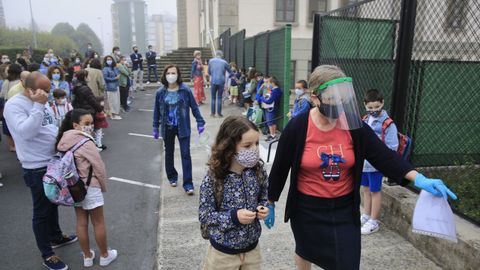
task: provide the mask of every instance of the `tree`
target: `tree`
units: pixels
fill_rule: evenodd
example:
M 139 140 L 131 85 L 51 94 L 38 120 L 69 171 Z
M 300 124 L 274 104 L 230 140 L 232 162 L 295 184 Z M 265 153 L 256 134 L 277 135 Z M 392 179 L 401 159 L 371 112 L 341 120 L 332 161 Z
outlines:
M 86 24 L 82 23 L 77 27 L 76 32 L 77 38 L 83 40 L 76 40 L 81 52 L 84 52 L 87 48 L 87 44 L 88 42 L 92 43 L 93 49 L 99 53 L 99 55 L 103 55 L 103 45 L 101 41 L 94 31 Z M 82 39 L 87 39 L 87 42 L 86 42 Z
M 65 36 L 69 37 L 74 41 L 75 41 L 75 37 L 76 31 L 74 27 L 68 23 L 64 22 L 66 23 L 58 23 L 52 28 L 51 32 L 53 35 L 60 36 L 64 35 Z

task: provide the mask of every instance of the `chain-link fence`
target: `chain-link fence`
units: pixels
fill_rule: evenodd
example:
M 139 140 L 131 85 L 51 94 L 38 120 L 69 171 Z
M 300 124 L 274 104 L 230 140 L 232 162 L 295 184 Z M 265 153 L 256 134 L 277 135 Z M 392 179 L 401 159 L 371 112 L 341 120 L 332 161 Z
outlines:
M 385 0 L 369 0 L 330 12 L 316 15 L 315 22 L 312 58 L 312 68 L 322 64 L 332 64 L 340 66 L 353 79 L 358 98 L 363 101 L 363 96 L 368 89 L 373 88 L 379 89 L 385 96 L 385 107 L 396 122 L 399 130 L 408 134 L 413 140 L 411 163 L 430 176 L 441 178 L 456 192 L 460 199 L 452 204 L 458 211 L 479 222 L 480 218 L 480 138 L 480 27 L 480 1 L 448 0 L 411 0 L 407 1 Z
M 245 38 L 245 29 L 231 35 L 229 29 L 221 34 L 219 38 L 221 44 L 225 44 L 221 47 L 224 51 L 225 59 L 230 62 L 235 62 L 239 68 L 245 68 L 247 71 L 249 67 L 255 67 L 256 70 L 266 74 L 275 76 L 280 81 L 280 87 L 283 91 L 277 124 L 280 130 L 284 127 L 288 121 L 286 115 L 289 110 L 289 104 L 290 94 L 289 87 L 291 84 L 290 72 L 291 56 L 291 26 L 288 25 L 284 27 L 258 34 L 249 38 Z M 224 50 L 228 47 L 228 53 Z

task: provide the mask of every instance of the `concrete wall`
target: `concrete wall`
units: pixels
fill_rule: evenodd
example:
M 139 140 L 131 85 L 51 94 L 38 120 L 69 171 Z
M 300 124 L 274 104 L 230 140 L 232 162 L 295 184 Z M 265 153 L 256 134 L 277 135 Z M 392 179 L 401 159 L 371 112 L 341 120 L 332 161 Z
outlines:
M 295 71 L 295 77 L 291 81 L 296 81 L 302 79 L 308 80 L 309 72 L 310 71 L 309 62 L 311 61 L 312 49 L 312 38 L 292 38 L 291 57 L 292 61 L 295 61 L 296 68 Z

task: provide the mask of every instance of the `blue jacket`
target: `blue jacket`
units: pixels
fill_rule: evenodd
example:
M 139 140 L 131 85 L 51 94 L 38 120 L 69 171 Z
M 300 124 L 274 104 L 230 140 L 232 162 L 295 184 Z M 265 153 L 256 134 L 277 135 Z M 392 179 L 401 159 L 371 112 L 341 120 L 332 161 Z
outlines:
M 178 137 L 181 138 L 189 137 L 191 133 L 190 118 L 190 107 L 196 120 L 198 128 L 205 125 L 205 121 L 201 115 L 200 111 L 191 91 L 186 84 L 182 83 L 179 87 L 178 93 L 179 93 L 178 115 L 180 119 L 178 119 Z M 168 108 L 164 101 L 168 91 L 166 86 L 162 86 L 156 93 L 154 108 L 153 123 L 153 128 L 157 130 L 160 126 L 161 136 L 165 138 L 165 132 L 168 120 Z
M 58 87 L 56 87 L 52 79 L 51 83 L 51 87 L 49 95 L 49 100 L 52 101 L 53 101 L 53 91 L 56 89 L 61 89 L 65 91 L 67 95 L 66 97 L 69 98 L 71 98 L 71 93 L 69 83 L 65 81 L 60 81 Z
M 260 98 L 262 103 L 269 104 L 275 103 L 273 109 L 269 109 L 269 113 L 270 112 L 276 113 L 277 112 L 280 105 L 280 99 L 282 94 L 282 90 L 278 87 L 275 88 L 274 87 L 268 99 L 265 99 L 263 96 Z
M 141 54 L 139 53 L 132 53 L 130 56 L 132 63 L 132 69 L 133 71 L 138 70 L 143 70 L 143 58 Z
M 239 73 L 241 72 L 236 71 L 236 72 L 232 73 L 234 72 L 230 73 L 230 75 L 229 76 L 231 80 L 230 85 L 232 86 L 236 86 L 238 85 L 236 80 L 240 79 L 241 74 Z
M 108 91 L 113 92 L 118 90 L 119 84 L 119 79 L 116 79 L 116 78 L 119 74 L 119 72 L 117 68 L 104 67 L 103 70 L 103 74 L 106 85 L 105 89 Z
M 397 127 L 393 122 L 385 131 L 385 143 L 387 147 L 395 151 L 397 150 L 399 143 L 397 133 Z M 383 110 L 378 119 L 374 119 L 370 126 L 380 140 L 381 140 L 382 126 L 384 121 L 389 117 L 387 111 Z M 374 172 L 379 171 L 374 167 L 366 160 L 365 161 L 363 169 L 363 172 Z M 372 116 L 369 115 L 364 121 L 367 125 Z
M 195 58 L 192 62 L 191 73 L 191 77 L 189 78 L 200 77 L 198 76 L 203 77 L 203 70 L 199 70 L 197 67 L 198 60 L 196 59 Z
M 230 73 L 231 73 L 231 71 L 229 65 L 225 60 L 221 58 L 216 57 L 211 59 L 210 60 L 208 64 L 208 72 L 210 76 L 210 80 L 211 84 L 220 85 L 224 85 L 225 83 L 225 73 L 226 71 Z
M 306 93 L 301 96 L 295 99 L 294 104 L 293 110 L 291 111 L 292 117 L 293 118 L 299 115 L 304 112 L 309 111 L 311 107 L 310 104 L 310 99 L 307 93 Z
M 263 169 L 262 179 L 258 179 L 255 169 L 245 169 L 241 175 L 231 172 L 225 177 L 223 185 L 223 198 L 218 209 L 215 197 L 215 190 L 212 178 L 207 175 L 202 182 L 200 190 L 199 219 L 201 223 L 207 225 L 211 243 L 213 247 L 222 252 L 229 254 L 235 254 L 247 252 L 254 249 L 257 245 L 261 232 L 261 226 L 259 220 L 255 219 L 251 224 L 244 225 L 239 222 L 236 210 L 244 208 L 254 212 L 258 205 L 267 206 L 267 191 L 268 187 L 267 174 Z

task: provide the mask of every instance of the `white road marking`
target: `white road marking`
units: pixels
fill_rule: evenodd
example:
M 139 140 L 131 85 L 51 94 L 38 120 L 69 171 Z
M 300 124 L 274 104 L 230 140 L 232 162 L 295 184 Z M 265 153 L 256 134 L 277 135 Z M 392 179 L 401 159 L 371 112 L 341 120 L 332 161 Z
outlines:
M 144 137 L 149 138 L 153 138 L 153 137 L 152 135 L 148 135 L 135 133 L 128 133 L 128 135 L 133 136 Z
M 111 180 L 126 183 L 140 186 L 152 188 L 156 189 L 160 189 L 160 186 L 156 185 L 148 184 L 136 181 L 120 178 L 114 177 L 110 177 L 109 180 Z
M 155 110 L 151 109 L 138 109 L 138 111 L 147 112 L 152 112 Z

